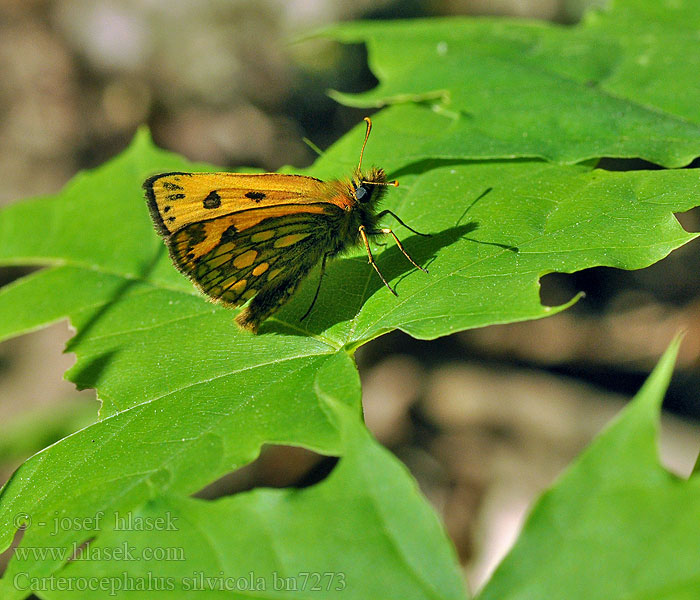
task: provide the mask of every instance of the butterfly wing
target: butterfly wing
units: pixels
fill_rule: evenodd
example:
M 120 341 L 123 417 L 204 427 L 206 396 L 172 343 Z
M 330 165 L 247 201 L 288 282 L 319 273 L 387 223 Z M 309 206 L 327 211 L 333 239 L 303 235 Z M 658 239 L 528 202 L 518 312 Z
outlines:
M 234 214 L 203 222 L 191 224 L 172 235 L 168 242 L 171 255 L 177 266 L 194 281 L 201 290 L 212 298 L 233 306 L 240 304 L 253 296 L 261 289 L 278 278 L 303 277 L 319 259 L 317 247 L 320 232 L 326 229 L 328 218 L 325 213 L 305 210 L 280 216 L 274 206 L 261 210 L 260 222 L 244 229 L 239 221 L 247 222 L 249 215 Z M 316 205 L 303 207 L 317 209 Z
M 273 206 L 290 206 L 307 204 L 315 198 L 320 198 L 323 192 L 324 182 L 311 177 L 270 173 L 254 174 L 222 173 L 189 173 L 172 172 L 157 175 L 147 179 L 144 185 L 152 217 L 162 235 L 171 234 L 190 224 L 242 211 Z
M 259 294 L 256 305 L 240 315 L 239 324 L 255 331 L 259 323 L 286 301 L 300 281 L 320 259 L 328 247 L 328 233 L 344 212 L 335 203 L 323 200 L 329 195 L 326 183 L 305 176 L 272 174 L 246 175 L 223 173 L 169 173 L 150 178 L 145 184 L 149 206 L 158 230 L 164 237 L 175 265 L 211 298 L 231 306 L 237 306 Z

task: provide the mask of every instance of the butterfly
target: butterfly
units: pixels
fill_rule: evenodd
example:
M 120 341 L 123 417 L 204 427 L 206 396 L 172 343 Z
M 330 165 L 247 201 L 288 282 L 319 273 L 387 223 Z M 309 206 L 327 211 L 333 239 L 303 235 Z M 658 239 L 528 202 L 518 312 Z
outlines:
M 350 178 L 325 182 L 309 176 L 268 173 L 255 174 L 170 172 L 151 176 L 143 184 L 149 209 L 156 228 L 165 241 L 174 265 L 211 299 L 233 308 L 251 301 L 236 317 L 238 326 L 256 333 L 261 323 L 287 302 L 303 280 L 317 263 L 321 262 L 319 282 L 311 304 L 301 320 L 309 315 L 319 294 L 327 260 L 351 248 L 364 245 L 371 265 L 392 294 L 398 295 L 379 270 L 369 245 L 369 237 L 387 234 L 392 236 L 400 250 L 416 268 L 428 273 L 410 257 L 393 231 L 379 226 L 381 217 L 390 215 L 413 233 L 425 236 L 406 225 L 398 216 L 387 209 L 377 213 L 376 208 L 390 186 L 399 186 L 397 181 L 388 181 L 384 170 L 376 167 L 362 172 L 362 158 L 371 129 L 371 120 L 366 116 L 366 132 L 358 166 Z

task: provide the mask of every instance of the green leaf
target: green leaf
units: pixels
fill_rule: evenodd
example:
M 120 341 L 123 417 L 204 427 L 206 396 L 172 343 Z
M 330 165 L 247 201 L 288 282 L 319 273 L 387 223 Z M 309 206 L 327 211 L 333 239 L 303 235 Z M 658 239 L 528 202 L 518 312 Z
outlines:
M 170 591 L 170 597 L 185 598 L 215 597 L 240 598 L 327 598 L 464 599 L 464 586 L 445 535 L 433 512 L 428 508 L 404 467 L 387 451 L 373 441 L 355 414 L 329 400 L 328 408 L 342 424 L 347 454 L 326 480 L 313 487 L 300 490 L 261 489 L 210 502 L 168 494 L 154 498 L 137 511 L 105 515 L 99 522 L 99 537 L 83 551 L 82 560 L 73 561 L 55 575 L 69 581 L 86 580 L 97 572 L 105 585 L 124 586 L 123 572 L 127 571 L 132 579 L 132 594 L 122 590 L 118 597 L 143 598 L 136 582 Z M 123 560 L 112 555 L 127 546 L 130 550 Z M 30 585 L 29 577 L 17 575 L 19 586 Z M 62 594 L 46 593 L 41 597 L 58 599 Z M 151 522 L 153 526 L 142 531 L 139 524 Z M 26 571 L 22 561 L 18 561 L 18 574 Z M 157 560 L 158 552 L 171 560 Z M 95 597 L 89 593 L 70 597 Z
M 681 229 L 671 212 L 692 207 L 700 195 L 693 171 L 614 173 L 534 162 L 427 164 L 404 169 L 401 187 L 388 203 L 411 225 L 433 233 L 432 238 L 404 237 L 407 250 L 431 270 L 430 276 L 410 269 L 393 246 L 377 252 L 379 266 L 398 287 L 398 301 L 379 284 L 363 257 L 335 260 L 314 313 L 301 326 L 298 322 L 314 291 L 313 281 L 255 337 L 234 328 L 231 311 L 207 303 L 169 263 L 151 227 L 139 185 L 150 172 L 190 166 L 152 147 L 143 134 L 126 153 L 93 173 L 84 174 L 51 203 L 46 199 L 16 205 L 0 213 L 0 227 L 13 235 L 3 236 L 0 254 L 6 261 L 60 264 L 25 278 L 0 291 L 2 336 L 16 335 L 68 315 L 78 333 L 68 346 L 79 358 L 68 376 L 80 386 L 95 386 L 104 403 L 101 421 L 61 441 L 26 462 L 1 492 L 0 519 L 3 545 L 10 544 L 18 514 L 28 513 L 34 522 L 49 521 L 52 514 L 80 518 L 100 510 L 125 512 L 161 495 L 191 494 L 216 478 L 253 460 L 264 442 L 296 444 L 324 453 L 348 456 L 335 421 L 329 417 L 324 398 L 329 394 L 359 414 L 359 384 L 352 360 L 343 351 L 396 326 L 425 337 L 495 322 L 540 317 L 558 310 L 539 305 L 538 277 L 551 270 L 571 271 L 601 263 L 633 269 L 649 264 L 694 237 Z M 26 531 L 23 546 L 67 547 L 85 541 L 87 533 L 68 530 L 54 537 L 37 528 Z M 112 203 L 121 203 L 123 217 L 130 225 L 124 241 L 114 252 L 100 245 L 111 229 L 124 227 L 102 217 L 101 206 L 116 216 Z M 64 564 L 48 558 L 34 565 L 35 576 L 48 576 Z M 13 561 L 6 576 L 11 578 L 26 566 Z M 29 236 L 29 222 L 47 233 L 43 237 Z M 324 158 L 343 156 L 344 141 Z
M 80 332 L 69 348 L 78 354 L 78 362 L 69 376 L 84 386 L 99 385 L 101 398 L 110 402 L 114 393 L 109 370 L 95 368 L 106 354 L 117 377 L 126 368 L 137 371 L 133 389 L 125 389 L 123 376 L 116 384 L 133 405 L 162 392 L 169 363 L 160 360 L 157 348 L 166 347 L 183 357 L 199 357 L 186 374 L 191 381 L 201 365 L 209 375 L 208 362 L 233 351 L 245 364 L 256 364 L 247 346 L 271 348 L 285 356 L 334 352 L 343 347 L 351 348 L 398 327 L 418 337 L 431 338 L 467 328 L 546 316 L 564 307 L 541 307 L 537 280 L 551 271 L 570 272 L 597 265 L 639 269 L 658 260 L 696 236 L 684 232 L 671 213 L 696 206 L 700 184 L 693 170 L 615 173 L 529 161 L 507 162 L 425 162 L 396 168 L 402 182 L 385 203 L 415 229 L 432 234 L 428 239 L 409 233 L 398 224 L 394 227 L 417 263 L 430 267 L 429 276 L 415 269 L 393 244 L 375 249 L 378 266 L 400 293 L 397 300 L 385 289 L 367 262 L 363 248 L 330 263 L 317 306 L 305 322 L 298 322 L 311 302 L 318 274 L 312 274 L 292 301 L 264 325 L 261 331 L 275 334 L 254 340 L 231 325 L 231 311 L 206 303 L 174 268 L 152 228 L 138 183 L 148 174 L 166 169 L 194 170 L 198 168 L 154 149 L 142 135 L 124 155 L 91 174 L 84 174 L 51 205 L 44 199 L 13 206 L 0 214 L 0 230 L 8 232 L 0 249 L 0 259 L 17 265 L 26 262 L 63 264 L 60 271 L 23 280 L 0 292 L 0 311 L 21 311 L 22 319 L 7 319 L 0 335 L 8 336 L 35 328 L 66 313 Z M 355 157 L 361 141 L 359 128 L 326 154 L 314 174 L 327 173 L 332 162 L 341 165 Z M 368 156 L 387 150 L 394 137 L 384 135 L 378 124 Z M 218 323 L 214 342 L 191 334 L 202 320 Z M 121 217 L 129 226 L 119 224 L 113 204 L 122 204 Z M 38 226 L 48 233 L 40 237 L 30 235 L 30 228 Z M 64 293 L 46 295 L 50 285 L 60 291 L 65 276 Z M 95 196 L 108 210 L 106 218 L 96 207 Z M 135 369 L 132 347 L 144 369 Z M 120 230 L 124 241 L 117 242 L 113 230 Z M 69 292 L 80 280 L 80 294 Z M 232 351 L 230 339 L 241 340 Z M 72 218 L 61 216 L 61 205 Z
M 353 509 L 329 524 L 331 540 L 347 534 L 348 572 L 360 573 L 364 554 L 384 577 L 396 570 L 424 597 L 456 597 L 455 560 L 432 513 L 416 495 L 411 479 L 358 428 L 361 388 L 351 353 L 357 346 L 396 327 L 425 339 L 468 328 L 546 316 L 569 306 L 543 307 L 539 300 L 539 277 L 551 271 L 571 272 L 599 264 L 634 269 L 651 264 L 696 236 L 683 231 L 672 213 L 697 206 L 700 186 L 695 170 L 611 173 L 584 166 L 557 166 L 538 161 L 470 161 L 460 126 L 445 126 L 445 116 L 420 106 L 397 106 L 378 114 L 365 161 L 387 166 L 402 184 L 389 192 L 386 205 L 414 229 L 432 234 L 426 239 L 393 224 L 407 251 L 431 273 L 416 271 L 392 243 L 374 248 L 378 266 L 400 294 L 395 299 L 373 273 L 362 248 L 332 262 L 313 313 L 300 323 L 315 291 L 317 271 L 304 283 L 296 296 L 253 336 L 234 327 L 232 311 L 208 303 L 173 267 L 150 221 L 140 184 L 154 172 L 211 170 L 155 148 L 143 130 L 128 150 L 101 168 L 80 175 L 59 195 L 17 204 L 0 212 L 0 263 L 49 266 L 0 290 L 0 339 L 10 338 L 67 316 L 77 332 L 68 347 L 78 358 L 67 376 L 80 387 L 95 387 L 103 404 L 99 421 L 28 459 L 0 492 L 0 547 L 8 547 L 24 514 L 33 522 L 21 541 L 23 547 L 68 549 L 94 536 L 90 529 L 68 528 L 53 535 L 38 523 L 50 523 L 52 518 L 85 519 L 98 512 L 126 512 L 166 507 L 199 515 L 184 532 L 183 544 L 204 544 L 199 521 L 217 524 L 227 514 L 245 524 L 240 534 L 268 541 L 253 568 L 266 570 L 278 549 L 266 523 L 287 515 L 290 528 L 283 538 L 285 555 L 310 546 L 299 533 L 309 515 L 332 506 Z M 264 443 L 292 444 L 343 457 L 337 476 L 309 491 L 258 492 L 210 504 L 184 498 L 224 474 L 255 459 Z M 325 154 L 309 172 L 323 178 L 348 175 L 356 163 L 364 131 L 360 126 Z M 12 582 L 23 571 L 40 578 L 84 566 L 66 563 L 66 555 L 48 555 L 30 564 L 13 558 L 4 577 L 4 598 L 24 596 Z M 365 597 L 387 597 L 376 580 L 356 584 Z M 274 503 L 261 521 L 245 521 L 260 499 Z M 367 490 L 377 490 L 386 476 L 381 494 L 349 493 L 350 482 L 363 481 Z M 415 126 L 418 114 L 435 119 L 428 131 Z M 425 543 L 434 562 L 415 563 Z M 314 555 L 331 563 L 331 550 L 325 545 Z M 98 532 L 95 547 L 118 539 Z M 208 572 L 215 568 L 215 551 L 204 560 Z M 679 134 L 674 144 L 683 156 L 685 138 Z M 352 414 L 354 434 L 343 424 Z M 434 592 L 432 578 L 446 586 Z M 300 557 L 285 573 L 303 565 Z
M 414 136 L 426 138 L 436 150 L 446 146 L 440 156 L 479 158 L 540 157 L 568 164 L 599 157 L 638 157 L 669 167 L 684 166 L 700 154 L 700 110 L 696 94 L 687 91 L 700 89 L 700 56 L 697 50 L 697 31 L 700 27 L 700 13 L 694 0 L 654 3 L 641 0 L 617 0 L 607 12 L 592 13 L 575 28 L 545 23 L 478 18 L 456 18 L 386 22 L 353 22 L 326 29 L 319 34 L 349 43 L 365 42 L 368 47 L 370 67 L 381 83 L 374 89 L 358 95 L 334 93 L 333 97 L 350 106 L 375 107 L 391 104 L 407 104 L 402 111 L 391 110 L 399 118 L 407 118 Z M 399 153 L 407 150 L 397 144 Z
M 319 377 L 333 394 L 359 411 L 359 382 L 351 360 L 341 348 L 351 348 L 395 327 L 428 338 L 474 326 L 545 316 L 561 309 L 540 306 L 537 279 L 549 270 L 571 271 L 599 264 L 639 269 L 694 237 L 681 229 L 671 212 L 691 208 L 699 197 L 699 184 L 692 171 L 613 173 L 534 162 L 432 163 L 404 167 L 401 186 L 387 204 L 412 226 L 431 233 L 433 237 L 403 236 L 407 250 L 432 273 L 416 272 L 393 245 L 377 252 L 379 266 L 398 288 L 398 300 L 384 289 L 360 252 L 332 263 L 316 308 L 302 325 L 298 320 L 308 306 L 316 284 L 311 277 L 292 301 L 255 336 L 236 330 L 231 311 L 207 303 L 172 267 L 150 223 L 139 185 L 148 174 L 169 169 L 193 170 L 198 167 L 154 148 L 143 133 L 126 153 L 94 172 L 83 174 L 58 197 L 15 205 L 0 213 L 0 256 L 6 263 L 60 264 L 17 282 L 0 293 L 0 314 L 4 337 L 33 329 L 67 314 L 78 332 L 68 346 L 79 358 L 67 376 L 82 387 L 94 386 L 103 402 L 102 421 L 66 439 L 29 460 L 2 491 L 0 527 L 6 545 L 14 532 L 14 516 L 23 510 L 38 520 L 69 505 L 76 516 L 98 508 L 127 510 L 159 492 L 190 494 L 219 476 L 252 460 L 264 442 L 297 444 L 330 454 L 345 454 L 335 424 L 328 419 L 319 396 Z M 323 158 L 349 160 L 345 141 Z M 24 544 L 42 544 L 41 532 L 27 532 Z M 45 574 L 59 565 L 48 560 L 36 568 Z M 73 531 L 54 544 L 76 541 Z M 362 139 L 359 131 L 354 134 L 353 155 Z M 29 235 L 37 227 L 43 236 Z
M 670 474 L 659 464 L 656 447 L 660 406 L 670 379 L 679 344 L 678 338 L 671 345 L 635 399 L 623 412 L 593 443 L 534 507 L 516 544 L 480 595 L 479 600 L 519 600 L 549 598 L 620 600 L 625 599 L 688 600 L 700 597 L 700 550 L 697 542 L 700 517 L 700 480 L 696 474 L 686 481 Z
M 359 416 L 359 384 L 354 366 L 346 353 L 328 355 L 258 360 L 258 366 L 245 369 L 229 366 L 229 372 L 205 382 L 173 387 L 171 392 L 119 411 L 97 423 L 70 436 L 27 461 L 4 487 L 0 499 L 0 518 L 3 548 L 11 541 L 19 514 L 29 514 L 34 523 L 49 522 L 53 516 L 83 518 L 99 510 L 125 512 L 159 493 L 193 493 L 218 477 L 253 460 L 264 442 L 297 444 L 328 454 L 343 454 L 336 420 L 327 412 L 325 396 L 330 396 L 350 407 Z M 86 540 L 86 532 L 69 530 L 53 535 L 48 527 L 33 527 L 25 533 L 23 545 L 63 547 Z M 62 562 L 48 559 L 37 566 L 38 574 L 48 574 Z M 14 576 L 18 564 L 14 560 L 8 569 L 9 576 Z
M 419 170 L 405 169 L 400 188 L 388 204 L 409 225 L 433 237 L 409 236 L 403 244 L 416 261 L 430 269 L 429 276 L 413 270 L 395 246 L 381 253 L 378 265 L 384 273 L 403 273 L 396 281 L 399 299 L 389 296 L 366 265 L 339 261 L 330 266 L 328 289 L 366 289 L 362 308 L 357 314 L 352 306 L 343 310 L 340 299 L 322 295 L 320 301 L 324 310 L 310 318 L 311 328 L 320 323 L 325 338 L 340 335 L 336 343 L 357 345 L 395 327 L 415 336 L 429 339 L 464 329 L 551 315 L 567 306 L 543 307 L 539 299 L 539 277 L 550 272 L 572 272 L 597 265 L 639 269 L 664 257 L 673 249 L 696 237 L 681 228 L 671 212 L 688 210 L 697 204 L 700 182 L 694 170 L 616 173 L 528 161 L 508 162 L 425 163 Z M 327 329 L 328 315 L 334 308 L 345 320 Z M 300 314 L 307 302 L 290 305 Z

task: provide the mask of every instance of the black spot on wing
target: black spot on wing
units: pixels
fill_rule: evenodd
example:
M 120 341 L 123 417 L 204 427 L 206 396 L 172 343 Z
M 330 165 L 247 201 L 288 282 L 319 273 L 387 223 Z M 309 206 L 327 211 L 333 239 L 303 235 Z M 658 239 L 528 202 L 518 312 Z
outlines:
M 184 189 L 180 186 L 174 183 L 168 181 L 164 181 L 163 184 L 164 189 L 171 191 L 179 190 L 183 190 Z
M 203 203 L 203 207 L 206 209 L 215 209 L 220 207 L 221 203 L 221 197 L 216 191 L 212 191 L 204 198 Z
M 169 194 L 167 197 L 168 200 L 173 201 L 182 199 L 186 198 L 184 193 L 177 193 L 175 194 Z
M 221 244 L 222 243 L 230 241 L 233 241 L 236 236 L 238 231 L 234 224 L 230 226 L 222 233 L 220 240 Z
M 265 193 L 261 192 L 254 191 L 250 191 L 245 194 L 246 197 L 255 201 L 255 202 L 259 202 L 266 197 Z
M 186 234 L 188 237 L 189 241 L 192 246 L 196 245 L 200 243 L 206 239 L 206 233 L 205 228 L 203 223 L 193 223 L 186 228 Z

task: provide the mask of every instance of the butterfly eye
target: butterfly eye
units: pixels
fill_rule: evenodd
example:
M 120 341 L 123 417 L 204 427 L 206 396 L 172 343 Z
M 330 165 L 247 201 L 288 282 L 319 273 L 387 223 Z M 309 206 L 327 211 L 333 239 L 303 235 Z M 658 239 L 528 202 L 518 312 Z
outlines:
M 368 194 L 367 189 L 362 186 L 359 186 L 355 191 L 355 196 L 358 201 L 360 201 Z

